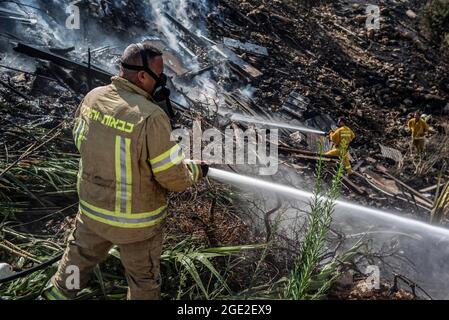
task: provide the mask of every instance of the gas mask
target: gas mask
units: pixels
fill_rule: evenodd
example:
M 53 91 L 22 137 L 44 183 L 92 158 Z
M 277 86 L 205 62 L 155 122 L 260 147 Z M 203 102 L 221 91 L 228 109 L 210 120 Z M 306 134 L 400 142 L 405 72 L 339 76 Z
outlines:
M 159 76 L 157 75 L 149 68 L 148 63 L 147 55 L 144 47 L 142 43 L 137 43 L 140 53 L 143 64 L 143 66 L 139 66 L 131 65 L 127 64 L 122 61 L 121 62 L 122 67 L 131 70 L 140 71 L 144 71 L 150 75 L 156 82 L 153 90 L 150 94 L 155 102 L 168 114 L 169 118 L 173 121 L 175 118 L 175 114 L 170 101 L 170 90 L 166 87 L 167 81 L 167 76 L 163 73 Z

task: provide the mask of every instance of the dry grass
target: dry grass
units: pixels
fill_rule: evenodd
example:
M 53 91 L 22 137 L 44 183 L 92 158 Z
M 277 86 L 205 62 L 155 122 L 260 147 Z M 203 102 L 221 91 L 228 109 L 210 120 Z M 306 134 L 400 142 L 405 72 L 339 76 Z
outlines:
M 449 123 L 442 124 L 443 132 L 432 136 L 427 140 L 426 150 L 423 155 L 417 155 L 413 158 L 413 163 L 415 167 L 415 174 L 419 177 L 423 177 L 427 175 L 436 169 L 442 169 L 447 162 L 449 158 Z

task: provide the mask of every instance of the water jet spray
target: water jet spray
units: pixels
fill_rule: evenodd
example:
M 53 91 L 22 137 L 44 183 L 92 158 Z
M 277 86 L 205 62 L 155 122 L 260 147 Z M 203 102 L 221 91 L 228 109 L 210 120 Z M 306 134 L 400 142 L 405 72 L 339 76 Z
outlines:
M 336 211 L 342 213 L 354 213 L 354 216 L 362 219 L 368 216 L 390 223 L 398 224 L 416 232 L 422 232 L 426 235 L 440 236 L 449 239 L 449 229 L 435 226 L 419 221 L 401 216 L 381 210 L 352 203 L 342 200 L 335 200 L 335 207 Z M 208 176 L 219 181 L 233 184 L 237 186 L 244 186 L 252 189 L 256 188 L 286 196 L 294 199 L 303 200 L 308 200 L 313 197 L 313 193 L 291 187 L 269 182 L 254 178 L 213 168 L 209 168 Z
M 252 123 L 256 123 L 264 125 L 267 125 L 279 128 L 285 129 L 289 129 L 302 132 L 313 133 L 321 135 L 326 135 L 326 132 L 319 130 L 314 129 L 303 126 L 291 125 L 287 123 L 276 121 L 271 121 L 264 119 L 255 117 L 251 117 L 237 114 L 233 114 L 230 118 L 230 120 L 238 122 Z

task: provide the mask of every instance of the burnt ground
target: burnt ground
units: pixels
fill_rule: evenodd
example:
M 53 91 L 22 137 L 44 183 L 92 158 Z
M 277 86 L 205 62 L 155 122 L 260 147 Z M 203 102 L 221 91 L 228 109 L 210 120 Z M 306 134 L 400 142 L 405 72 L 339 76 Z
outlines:
M 365 6 L 352 1 L 339 1 L 308 8 L 298 6 L 295 1 L 227 1 L 225 5 L 217 6 L 223 20 L 216 20 L 217 14 L 209 15 L 208 23 L 216 37 L 225 36 L 266 46 L 270 52 L 268 57 L 257 57 L 241 52 L 252 64 L 263 72 L 254 95 L 257 104 L 274 114 L 283 114 L 281 106 L 293 89 L 311 100 L 300 121 L 322 114 L 327 114 L 334 118 L 344 116 L 357 137 L 351 145 L 354 162 L 358 168 L 384 165 L 395 175 L 415 189 L 419 189 L 436 184 L 438 174 L 442 169 L 446 178 L 449 172 L 443 167 L 448 155 L 446 147 L 442 153 L 441 146 L 447 143 L 447 130 L 449 90 L 448 58 L 437 46 L 428 39 L 427 30 L 423 22 L 421 1 L 394 2 L 390 1 L 380 1 L 381 19 L 381 29 L 370 35 L 366 28 Z M 433 117 L 430 121 L 433 130 L 429 144 L 428 153 L 421 162 L 410 154 L 409 134 L 405 130 L 405 125 L 415 109 Z M 381 155 L 380 145 L 391 147 L 401 152 L 404 158 L 400 165 Z M 381 202 L 368 200 L 365 196 L 356 200 L 376 206 L 395 208 L 403 206 L 403 202 L 389 199 Z M 413 19 L 405 14 L 410 9 L 418 15 Z M 358 176 L 353 180 L 360 185 L 365 184 Z M 251 20 L 238 16 L 237 11 L 242 13 Z M 405 205 L 412 211 L 416 211 L 414 207 Z
M 432 115 L 433 139 L 438 142 L 444 137 L 444 124 L 447 118 L 443 111 L 449 99 L 448 59 L 427 39 L 420 15 L 420 1 L 397 2 L 381 1 L 381 29 L 372 35 L 367 33 L 365 26 L 364 6 L 342 1 L 306 8 L 289 1 L 219 1 L 206 19 L 211 39 L 218 40 L 224 36 L 259 44 L 268 48 L 269 55 L 265 58 L 235 50 L 241 57 L 263 72 L 262 76 L 250 84 L 255 90 L 252 98 L 261 109 L 287 118 L 281 106 L 292 90 L 309 98 L 310 102 L 300 121 L 324 114 L 333 117 L 344 116 L 357 135 L 352 147 L 352 156 L 358 169 L 367 168 L 371 170 L 378 164 L 384 165 L 397 177 L 416 189 L 434 185 L 447 153 L 438 152 L 438 144 L 430 145 L 424 167 L 408 154 L 408 134 L 403 130 L 409 114 L 417 109 Z M 63 122 L 64 126 L 57 138 L 34 150 L 31 159 L 18 162 L 20 168 L 28 168 L 46 158 L 75 153 L 70 140 L 70 121 L 81 96 L 62 81 L 35 80 L 34 76 L 2 71 L 0 78 L 14 88 L 26 95 L 25 99 L 3 87 L 0 113 L 3 124 L 0 130 L 6 152 L 0 156 L 3 163 L 12 163 L 32 144 L 36 129 L 40 141 L 46 141 L 48 132 Z M 230 191 L 203 186 L 207 190 L 202 193 L 194 190 L 175 197 L 173 214 L 168 221 L 168 228 L 173 234 L 197 236 L 200 242 L 209 246 L 260 242 L 262 238 L 237 216 L 238 206 L 225 197 L 219 199 L 217 204 L 211 199 L 218 194 L 225 195 Z M 21 224 L 41 217 L 44 211 L 76 203 L 73 186 L 66 186 L 72 191 L 63 199 L 40 188 L 24 191 L 12 187 L 15 181 L 10 176 L 2 184 L 3 191 L 15 200 L 13 204 L 25 211 L 18 219 Z M 344 189 L 345 195 L 359 202 L 383 208 L 408 208 L 427 220 L 428 214 L 395 198 L 383 197 L 359 176 L 350 178 L 356 185 L 366 187 L 365 194 L 357 194 L 350 188 Z M 31 225 L 16 227 L 22 231 L 55 237 L 62 244 L 75 211 L 73 206 L 55 217 Z M 379 144 L 395 148 L 406 156 L 402 167 L 382 157 Z M 371 298 L 354 285 L 354 291 L 334 293 L 337 298 Z M 114 26 L 124 33 L 129 16 L 117 17 L 121 24 L 113 19 Z M 409 8 L 417 13 L 418 18 L 410 18 L 405 13 Z M 31 197 L 33 206 L 43 201 L 43 208 L 35 208 L 26 203 Z M 28 178 L 15 171 L 19 181 L 23 183 Z M 302 165 L 307 160 L 290 160 L 293 164 Z M 313 177 L 313 165 L 305 174 Z M 38 100 L 25 102 L 30 95 Z M 46 70 L 43 74 L 50 77 L 54 76 Z M 382 298 L 381 292 L 372 298 Z M 103 18 L 103 23 L 110 24 L 109 20 Z M 36 186 L 44 181 L 33 181 Z M 237 282 L 245 280 L 240 277 Z

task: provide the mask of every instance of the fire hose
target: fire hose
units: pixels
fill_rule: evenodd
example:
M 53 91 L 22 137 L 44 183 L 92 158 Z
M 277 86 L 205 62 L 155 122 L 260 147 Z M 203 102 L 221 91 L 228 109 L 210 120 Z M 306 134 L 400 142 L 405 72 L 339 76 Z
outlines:
M 4 278 L 0 279 L 0 284 L 6 283 L 26 276 L 33 273 L 44 269 L 50 265 L 58 261 L 62 258 L 63 254 L 64 253 L 61 253 L 56 256 L 42 263 L 30 268 L 14 274 L 14 275 Z

